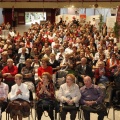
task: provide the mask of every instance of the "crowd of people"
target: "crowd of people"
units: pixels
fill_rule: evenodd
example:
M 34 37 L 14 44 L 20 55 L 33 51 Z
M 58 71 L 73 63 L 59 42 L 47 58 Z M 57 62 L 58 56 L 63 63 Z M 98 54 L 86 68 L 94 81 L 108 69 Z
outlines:
M 107 87 L 110 82 L 118 82 L 119 84 L 120 78 L 120 65 L 119 61 L 120 57 L 120 52 L 117 45 L 118 41 L 113 32 L 107 32 L 107 28 L 105 24 L 103 26 L 101 30 L 99 30 L 93 25 L 89 22 L 82 24 L 79 21 L 66 24 L 66 22 L 62 20 L 59 21 L 61 22 L 52 24 L 48 21 L 44 24 L 39 24 L 36 22 L 35 24 L 31 24 L 30 28 L 21 35 L 18 31 L 11 29 L 11 25 L 7 23 L 1 25 L 0 30 L 9 30 L 9 33 L 7 39 L 3 39 L 0 36 L 0 73 L 1 71 L 0 79 L 0 101 L 5 103 L 1 111 L 4 111 L 6 105 L 8 93 L 10 101 L 16 100 L 23 103 L 29 107 L 29 104 L 33 102 L 33 92 L 36 92 L 37 99 L 41 99 L 43 97 L 47 97 L 51 99 L 55 99 L 55 97 L 60 101 L 60 107 L 65 103 L 79 107 L 80 103 L 83 107 L 83 109 L 85 120 L 90 120 L 90 111 L 86 111 L 85 105 L 90 106 L 97 104 L 102 103 L 105 97 Z M 59 86 L 59 95 L 55 96 L 55 88 L 57 81 L 57 71 L 66 71 L 69 73 L 64 77 L 66 81 L 65 83 Z M 79 109 L 70 110 L 62 109 L 61 114 L 61 119 L 65 120 L 67 112 L 70 112 L 71 116 L 71 120 L 75 120 L 77 111 Z M 44 111 L 37 109 L 38 119 L 39 120 L 41 119 L 42 114 Z M 55 120 L 52 111 L 47 110 L 51 120 Z M 104 116 L 103 112 L 99 112 L 98 115 L 99 115 L 98 120 L 103 120 Z M 20 120 L 24 117 L 23 112 L 19 111 L 18 116 Z M 13 119 L 16 120 L 17 118 L 15 112 L 10 112 Z

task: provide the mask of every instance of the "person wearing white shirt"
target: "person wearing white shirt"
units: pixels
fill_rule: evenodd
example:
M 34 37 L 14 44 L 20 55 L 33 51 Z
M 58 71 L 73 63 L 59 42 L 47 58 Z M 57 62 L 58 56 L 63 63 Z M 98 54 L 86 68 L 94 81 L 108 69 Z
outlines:
M 68 46 L 65 50 L 65 54 L 71 54 L 73 52 L 72 47 L 72 42 L 71 42 L 67 44 L 69 45 Z
M 13 120 L 17 120 L 17 116 L 18 116 L 18 120 L 22 120 L 22 117 L 28 117 L 30 113 L 30 109 L 29 98 L 29 92 L 28 88 L 26 84 L 22 83 L 23 79 L 23 76 L 20 74 L 16 74 L 15 77 L 15 82 L 16 84 L 12 86 L 11 92 L 9 94 L 9 100 L 11 101 L 8 106 L 8 109 L 10 109 L 10 115 L 12 119 L 13 117 Z M 17 109 L 18 104 L 19 105 L 22 106 L 18 108 L 20 109 Z M 12 103 L 18 103 L 14 105 L 14 108 L 13 105 Z M 25 114 L 26 113 L 28 114 Z
M 71 120 L 75 120 L 77 112 L 77 108 L 79 107 L 79 101 L 81 97 L 81 93 L 80 92 L 79 87 L 75 82 L 75 76 L 72 74 L 68 74 L 66 77 L 66 83 L 65 83 L 61 85 L 59 90 L 58 95 L 57 97 L 60 102 L 60 106 L 62 107 L 61 116 L 61 120 L 66 120 L 66 116 L 67 112 L 70 112 L 70 118 Z M 76 106 L 76 108 L 74 109 L 69 109 L 71 110 L 64 109 L 63 105 L 64 105 L 67 104 L 67 106 Z

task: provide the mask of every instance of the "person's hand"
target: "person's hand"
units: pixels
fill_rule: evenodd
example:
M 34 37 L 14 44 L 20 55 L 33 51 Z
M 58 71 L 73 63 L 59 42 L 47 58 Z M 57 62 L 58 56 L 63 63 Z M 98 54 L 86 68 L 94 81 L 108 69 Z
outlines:
M 89 106 L 90 106 L 97 103 L 96 102 L 96 101 L 85 101 L 85 104 Z
M 89 106 L 91 106 L 93 103 L 93 101 L 85 101 L 85 104 Z
M 68 98 L 64 98 L 64 101 L 67 103 L 69 103 L 69 99 Z
M 1 97 L 0 100 L 3 101 L 6 99 L 3 97 Z
M 17 90 L 16 95 L 22 94 L 21 90 L 19 88 L 18 91 Z
M 46 91 L 46 89 L 45 85 L 41 85 L 41 89 L 44 91 Z
M 69 100 L 68 103 L 69 104 L 73 104 L 75 102 L 73 100 Z

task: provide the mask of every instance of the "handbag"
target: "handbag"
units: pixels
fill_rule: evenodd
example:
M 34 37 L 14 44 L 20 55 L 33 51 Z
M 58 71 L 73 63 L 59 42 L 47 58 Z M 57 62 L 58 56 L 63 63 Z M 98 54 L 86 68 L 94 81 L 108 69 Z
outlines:
M 42 108 L 44 110 L 49 109 L 50 111 L 51 107 L 53 110 L 54 106 L 54 101 L 49 98 L 42 98 L 44 99 L 39 99 L 38 103 L 37 101 L 37 106 L 38 108 Z
M 90 106 L 86 105 L 84 105 L 82 106 L 82 110 L 84 110 L 95 113 L 99 112 L 103 112 L 106 116 L 107 114 L 107 110 L 104 104 L 102 103 L 100 104 L 94 104 Z
M 45 116 L 46 117 L 50 116 L 48 115 L 46 115 L 44 111 L 46 110 L 50 110 L 49 111 L 54 109 L 54 100 L 52 100 L 49 98 L 42 98 L 44 99 L 39 99 L 39 101 L 37 103 L 37 109 L 40 109 L 38 108 L 42 109 Z
M 13 110 L 17 111 L 22 109 L 22 106 L 20 102 L 18 101 L 14 101 L 16 100 L 9 102 L 9 103 L 6 109 L 6 112 L 9 113 L 11 112 L 11 109 L 15 109 Z
M 63 103 L 62 105 L 62 109 L 65 110 L 74 110 L 78 108 L 74 105 L 76 104 L 70 105 L 66 104 L 68 103 Z

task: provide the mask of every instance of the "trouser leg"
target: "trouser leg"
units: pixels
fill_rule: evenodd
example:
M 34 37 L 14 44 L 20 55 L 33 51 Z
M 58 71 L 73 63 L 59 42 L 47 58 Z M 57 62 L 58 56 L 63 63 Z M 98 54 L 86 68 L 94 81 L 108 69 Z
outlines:
M 98 114 L 98 120 L 103 120 L 104 118 L 104 112 L 100 112 L 96 113 Z
M 70 118 L 71 120 L 75 120 L 77 112 L 77 110 L 71 110 L 70 113 Z
M 67 112 L 66 110 L 62 110 L 61 113 L 61 120 L 66 120 L 66 116 Z
M 90 120 L 90 112 L 85 110 L 83 110 L 83 112 L 85 120 Z

